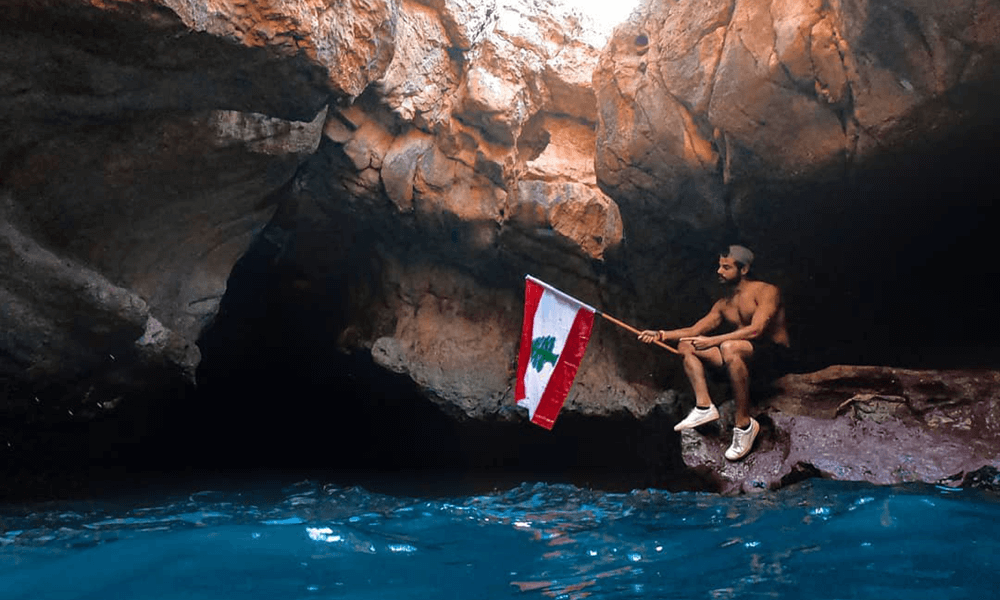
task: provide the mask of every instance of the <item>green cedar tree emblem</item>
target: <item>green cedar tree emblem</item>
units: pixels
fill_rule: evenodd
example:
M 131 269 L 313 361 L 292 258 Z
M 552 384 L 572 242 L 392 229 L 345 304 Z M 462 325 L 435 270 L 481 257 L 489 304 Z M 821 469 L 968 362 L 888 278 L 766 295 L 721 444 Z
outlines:
M 552 352 L 555 344 L 555 336 L 546 336 L 542 337 L 534 338 L 532 342 L 531 356 L 530 360 L 533 367 L 540 373 L 545 364 L 551 362 L 554 366 L 559 355 Z

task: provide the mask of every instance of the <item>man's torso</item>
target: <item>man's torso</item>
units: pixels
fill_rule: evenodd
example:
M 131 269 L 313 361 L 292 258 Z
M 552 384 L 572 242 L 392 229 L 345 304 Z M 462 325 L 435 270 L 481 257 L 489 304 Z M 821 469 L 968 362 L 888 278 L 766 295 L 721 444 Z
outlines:
M 765 292 L 776 289 L 774 285 L 759 281 L 748 281 L 731 297 L 720 299 L 720 311 L 725 321 L 735 327 L 742 327 L 750 324 L 759 306 L 761 299 Z M 775 314 L 761 334 L 763 338 L 770 340 L 777 344 L 788 346 L 790 342 L 785 321 L 785 314 L 784 307 L 779 303 Z

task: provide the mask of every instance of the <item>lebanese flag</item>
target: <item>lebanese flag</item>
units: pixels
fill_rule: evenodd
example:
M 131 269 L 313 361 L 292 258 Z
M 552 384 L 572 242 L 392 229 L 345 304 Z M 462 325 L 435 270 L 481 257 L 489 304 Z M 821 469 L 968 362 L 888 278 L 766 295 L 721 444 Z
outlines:
M 566 399 L 587 346 L 593 325 L 595 309 L 528 275 L 525 290 L 525 309 L 519 355 L 515 398 L 517 405 L 528 409 L 530 421 L 551 430 Z

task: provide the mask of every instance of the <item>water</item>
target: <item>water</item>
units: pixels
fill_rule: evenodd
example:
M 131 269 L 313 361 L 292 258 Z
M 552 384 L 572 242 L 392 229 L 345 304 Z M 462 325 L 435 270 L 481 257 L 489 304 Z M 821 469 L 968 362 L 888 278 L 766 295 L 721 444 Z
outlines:
M 561 600 L 589 598 L 994 598 L 1000 578 L 1000 501 L 986 493 L 926 486 L 886 488 L 819 481 L 752 497 L 725 498 L 713 495 L 640 490 L 629 493 L 608 493 L 555 484 L 528 484 L 487 494 L 428 499 L 381 495 L 362 489 L 305 481 L 278 489 L 203 491 L 124 500 L 0 507 L 0 597 L 4 599 L 298 599 L 555 598 Z

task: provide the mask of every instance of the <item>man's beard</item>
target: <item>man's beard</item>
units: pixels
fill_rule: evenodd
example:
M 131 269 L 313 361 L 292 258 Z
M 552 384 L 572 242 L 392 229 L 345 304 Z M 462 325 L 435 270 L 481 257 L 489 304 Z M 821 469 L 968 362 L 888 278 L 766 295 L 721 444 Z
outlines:
M 740 276 L 735 277 L 732 279 L 726 279 L 719 275 L 718 280 L 722 292 L 725 297 L 730 297 L 735 294 L 737 287 L 741 280 Z

